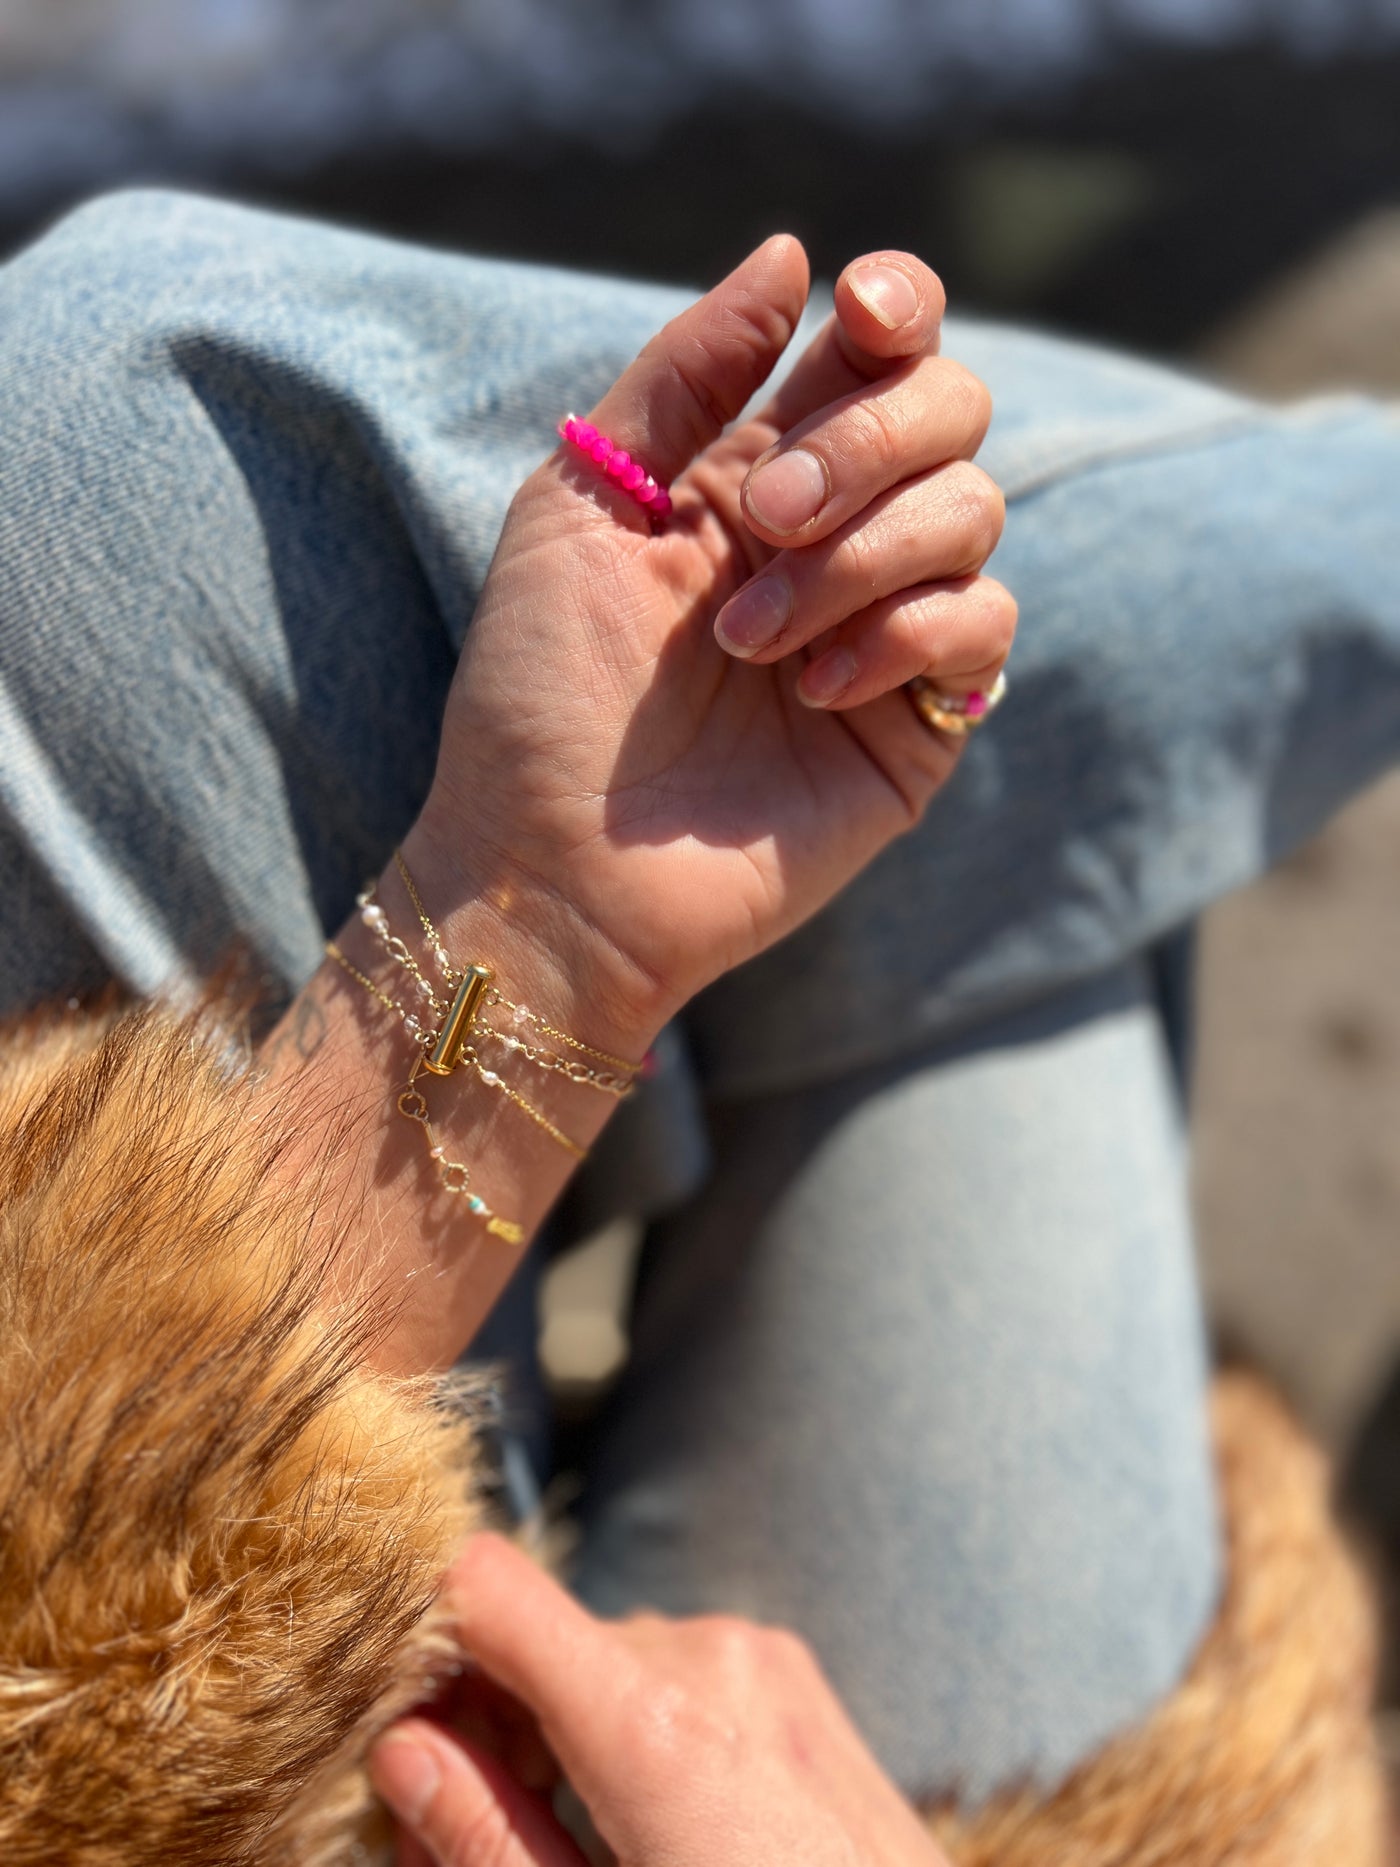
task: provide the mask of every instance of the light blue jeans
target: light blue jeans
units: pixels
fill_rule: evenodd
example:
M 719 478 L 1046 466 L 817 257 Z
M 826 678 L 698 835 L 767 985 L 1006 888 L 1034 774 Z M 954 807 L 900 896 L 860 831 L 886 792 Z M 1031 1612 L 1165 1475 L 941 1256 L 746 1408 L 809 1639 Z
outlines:
M 810 1639 L 885 1763 L 911 1792 L 1055 1778 L 1173 1687 L 1211 1616 L 1219 1584 L 1201 1318 L 1184 1189 L 1181 1106 L 1167 1037 L 1183 1028 L 1169 936 L 1306 834 L 1393 758 L 1400 743 L 1400 428 L 1360 399 L 1275 414 L 1160 370 L 1026 334 L 950 320 L 945 345 L 990 383 L 998 413 L 982 459 L 1007 490 L 1010 517 L 996 566 L 1024 606 L 1011 698 L 931 814 L 813 923 L 693 1005 L 653 1091 L 623 1111 L 572 1201 L 575 1225 L 619 1209 L 652 1214 L 635 1317 L 635 1353 L 592 1454 L 576 1587 L 599 1608 L 730 1609 L 797 1625 Z M 236 937 L 249 945 L 273 995 L 293 992 L 424 796 L 446 687 L 513 487 L 548 449 L 559 412 L 588 405 L 683 294 L 427 252 L 174 195 L 132 194 L 94 203 L 0 273 L 0 1002 L 13 1006 L 116 976 L 141 993 L 208 967 Z

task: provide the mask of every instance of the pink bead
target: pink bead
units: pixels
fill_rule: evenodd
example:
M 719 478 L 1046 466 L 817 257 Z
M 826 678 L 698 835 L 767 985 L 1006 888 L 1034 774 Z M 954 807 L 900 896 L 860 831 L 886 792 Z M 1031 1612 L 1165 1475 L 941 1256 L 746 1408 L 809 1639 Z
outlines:
M 974 719 L 982 717 L 987 712 L 987 700 L 985 695 L 977 690 L 966 696 L 965 711 L 967 716 Z
M 577 447 L 623 490 L 627 491 L 638 503 L 658 517 L 663 517 L 673 509 L 670 494 L 627 451 L 599 432 L 594 424 L 570 416 L 561 421 L 558 431 L 565 439 Z

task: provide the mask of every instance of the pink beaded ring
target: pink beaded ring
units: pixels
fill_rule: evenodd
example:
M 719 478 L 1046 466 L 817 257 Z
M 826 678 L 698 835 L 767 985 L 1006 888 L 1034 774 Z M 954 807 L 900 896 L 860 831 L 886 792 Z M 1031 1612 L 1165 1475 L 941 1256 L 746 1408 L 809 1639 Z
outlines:
M 673 509 L 670 494 L 628 452 L 600 433 L 594 425 L 569 414 L 558 426 L 558 433 L 600 468 L 608 478 L 646 510 L 658 518 L 664 518 Z

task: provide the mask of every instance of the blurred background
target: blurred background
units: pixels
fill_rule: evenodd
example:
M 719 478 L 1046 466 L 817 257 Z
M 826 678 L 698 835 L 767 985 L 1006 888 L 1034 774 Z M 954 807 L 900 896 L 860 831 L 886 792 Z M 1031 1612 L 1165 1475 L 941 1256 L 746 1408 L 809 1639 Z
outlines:
M 709 281 L 774 226 L 797 231 L 828 276 L 856 252 L 885 244 L 915 248 L 941 271 L 955 309 L 1026 321 L 1167 357 L 1276 397 L 1345 384 L 1400 394 L 1400 0 L 647 0 L 0 0 L 0 253 L 12 250 L 78 198 L 126 182 L 179 183 L 450 246 L 688 282 Z M 1263 886 L 1220 907 L 1205 930 L 1196 1122 L 1197 1190 L 1207 1282 L 1220 1339 L 1270 1370 L 1337 1454 L 1348 1506 L 1400 1575 L 1400 781 L 1390 781 Z M 581 1410 L 621 1362 L 630 1241 L 614 1232 L 557 1265 L 546 1286 L 545 1353 L 559 1392 Z
M 647 0 L 4 0 L 0 7 L 0 239 L 11 245 L 67 202 L 122 179 L 178 180 L 444 243 L 682 280 L 706 279 L 778 222 L 800 234 L 824 270 L 877 243 L 909 245 L 936 259 L 957 305 L 1032 317 L 1140 347 L 1183 353 L 1215 338 L 1254 296 L 1392 200 L 1399 153 L 1400 0 Z

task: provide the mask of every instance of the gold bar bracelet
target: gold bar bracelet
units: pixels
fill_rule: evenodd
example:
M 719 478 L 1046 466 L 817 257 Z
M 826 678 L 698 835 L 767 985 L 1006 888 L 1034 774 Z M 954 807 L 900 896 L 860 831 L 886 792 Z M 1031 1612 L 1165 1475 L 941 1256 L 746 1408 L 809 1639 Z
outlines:
M 482 999 L 494 976 L 492 969 L 484 966 L 473 965 L 466 968 L 431 1052 L 424 1059 L 424 1067 L 436 1076 L 447 1076 L 455 1068 Z

